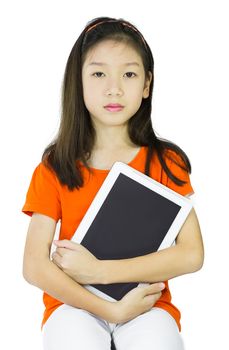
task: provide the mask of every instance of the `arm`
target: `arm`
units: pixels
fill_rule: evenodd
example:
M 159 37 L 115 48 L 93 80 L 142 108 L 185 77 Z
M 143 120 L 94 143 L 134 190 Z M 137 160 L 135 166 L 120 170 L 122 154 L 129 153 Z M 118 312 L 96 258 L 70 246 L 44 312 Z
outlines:
M 29 228 L 26 243 L 24 256 L 23 273 L 26 280 L 30 283 L 40 288 L 57 299 L 65 303 L 77 308 L 83 309 L 95 314 L 109 322 L 116 323 L 121 323 L 132 319 L 145 312 L 149 311 L 156 302 L 161 297 L 161 291 L 164 287 L 160 283 L 151 285 L 144 288 L 134 288 L 119 301 L 115 302 L 109 302 L 96 296 L 83 287 L 72 279 L 55 265 L 49 258 L 51 245 L 55 230 L 56 222 L 47 216 L 39 214 L 33 214 Z
M 55 231 L 56 224 L 55 220 L 47 216 L 39 214 L 33 214 L 29 227 L 25 246 L 23 266 L 23 273 L 24 277 L 29 283 L 34 285 L 46 292 L 50 295 L 64 303 L 89 311 L 111 322 L 116 322 L 117 308 L 115 304 L 98 297 L 76 282 L 59 269 L 49 258 L 51 245 Z
M 102 278 L 104 284 L 127 282 L 150 282 L 165 281 L 180 275 L 194 272 L 198 270 L 202 267 L 204 258 L 204 251 L 200 228 L 194 207 L 189 214 L 178 235 L 176 241 L 176 245 L 163 250 L 142 256 L 128 259 L 114 260 L 102 260 L 101 270 Z

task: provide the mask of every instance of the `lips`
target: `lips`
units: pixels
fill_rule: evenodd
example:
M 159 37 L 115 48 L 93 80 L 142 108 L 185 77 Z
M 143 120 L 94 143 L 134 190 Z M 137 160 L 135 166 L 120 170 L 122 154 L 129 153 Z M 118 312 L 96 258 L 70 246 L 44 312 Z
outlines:
M 104 107 L 107 108 L 105 107 L 114 108 L 120 107 L 118 108 L 123 107 L 121 104 L 113 103 L 111 103 L 107 105 Z
M 119 104 L 113 103 L 110 104 L 106 105 L 104 108 L 107 110 L 112 112 L 116 111 L 120 111 L 125 107 Z

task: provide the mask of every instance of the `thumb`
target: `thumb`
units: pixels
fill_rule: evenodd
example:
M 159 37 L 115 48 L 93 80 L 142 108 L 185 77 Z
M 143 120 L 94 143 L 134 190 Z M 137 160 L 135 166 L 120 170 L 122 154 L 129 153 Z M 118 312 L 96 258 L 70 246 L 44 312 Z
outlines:
M 149 287 L 148 285 L 148 290 L 147 290 L 150 294 L 150 292 L 157 293 L 161 291 L 165 288 L 165 284 L 163 283 L 155 283 L 151 284 Z
M 54 240 L 53 243 L 59 248 L 65 248 L 73 250 L 76 249 L 76 245 L 77 245 L 76 243 L 66 239 L 62 240 Z

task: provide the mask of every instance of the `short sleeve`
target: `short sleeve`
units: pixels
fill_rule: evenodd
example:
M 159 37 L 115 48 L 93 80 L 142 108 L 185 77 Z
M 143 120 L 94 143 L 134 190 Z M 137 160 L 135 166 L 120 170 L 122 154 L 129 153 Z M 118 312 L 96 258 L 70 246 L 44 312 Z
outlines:
M 178 165 L 176 163 L 180 164 L 184 166 L 184 164 L 180 156 L 178 156 L 175 152 L 171 152 L 171 157 L 176 161 L 174 161 L 170 159 L 166 162 L 169 168 L 173 175 L 174 175 L 179 179 L 186 182 L 186 183 L 180 186 L 175 183 L 168 176 L 167 181 L 167 185 L 165 185 L 180 194 L 184 196 L 190 195 L 194 193 L 194 191 L 191 184 L 190 179 L 189 173 Z
M 26 200 L 22 209 L 22 212 L 30 216 L 35 212 L 46 215 L 52 218 L 57 221 L 61 218 L 61 206 L 59 193 L 58 188 L 58 182 L 55 173 L 48 168 L 41 162 L 35 169 L 33 173 L 26 197 Z

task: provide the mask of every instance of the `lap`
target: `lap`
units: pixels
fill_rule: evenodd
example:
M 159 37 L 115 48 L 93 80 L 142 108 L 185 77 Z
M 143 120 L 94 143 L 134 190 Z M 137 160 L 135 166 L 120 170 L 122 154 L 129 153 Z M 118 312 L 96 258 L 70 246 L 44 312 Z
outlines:
M 184 348 L 182 338 L 179 332 L 178 327 L 173 317 L 166 311 L 160 308 L 155 307 L 149 311 L 123 324 L 118 325 L 114 330 L 113 335 L 114 342 L 117 350 L 127 350 L 125 349 L 134 350 L 144 349 L 151 350 L 183 350 Z
M 63 304 L 54 311 L 46 322 L 43 328 L 43 346 L 44 350 L 66 350 L 64 349 L 73 350 L 89 350 L 93 349 L 97 350 L 106 350 L 110 349 L 111 337 L 105 321 L 86 311 Z
M 54 311 L 46 322 L 43 328 L 43 342 L 44 350 L 78 350 L 76 349 L 85 350 L 109 350 L 111 347 L 111 336 L 117 350 L 155 350 L 184 350 L 183 343 L 176 322 L 170 314 L 161 308 L 154 308 L 147 312 L 125 323 L 115 324 L 110 323 L 85 310 L 76 308 L 63 304 Z

